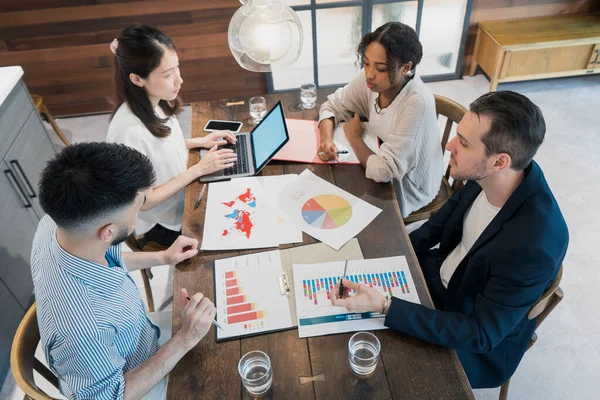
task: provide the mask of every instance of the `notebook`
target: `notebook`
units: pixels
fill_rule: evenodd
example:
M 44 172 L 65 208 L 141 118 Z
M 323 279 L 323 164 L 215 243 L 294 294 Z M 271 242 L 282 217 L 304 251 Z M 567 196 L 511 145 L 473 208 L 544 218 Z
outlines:
M 322 164 L 332 163 L 332 161 L 323 161 L 317 153 L 320 142 L 320 135 L 317 121 L 294 119 L 286 119 L 286 124 L 289 132 L 290 138 L 289 142 L 278 151 L 273 158 L 274 160 Z M 345 123 L 339 123 L 334 130 L 333 139 L 338 151 L 346 151 L 349 153 L 337 155 L 339 164 L 361 164 L 346 138 L 344 128 Z M 363 141 L 374 153 L 378 153 L 380 142 L 378 137 L 369 130 L 369 125 L 367 122 L 363 136 Z

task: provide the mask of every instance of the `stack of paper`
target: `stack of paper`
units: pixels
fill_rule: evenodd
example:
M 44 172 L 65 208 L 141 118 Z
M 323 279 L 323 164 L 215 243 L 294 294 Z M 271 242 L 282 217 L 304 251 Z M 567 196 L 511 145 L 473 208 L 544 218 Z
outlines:
M 298 319 L 299 338 L 355 331 L 385 329 L 383 314 L 369 312 L 361 313 L 353 313 L 342 307 L 336 307 L 331 304 L 331 293 L 343 275 L 345 262 L 330 262 L 318 264 L 294 264 L 293 269 L 297 319 Z M 404 256 L 349 261 L 345 279 L 372 287 L 384 296 L 395 297 L 415 303 L 420 303 L 408 265 Z M 355 291 L 349 290 L 349 296 L 355 295 Z
M 285 187 L 297 179 L 297 174 L 286 175 L 242 178 L 224 182 L 209 183 L 203 239 L 201 245 L 201 250 L 246 249 L 276 247 L 281 244 L 302 242 L 302 232 L 296 225 L 291 223 L 285 215 L 279 211 L 276 200 L 279 192 Z
M 337 250 L 364 229 L 382 210 L 341 189 L 334 185 L 318 177 L 309 170 L 304 170 L 292 184 L 288 184 L 279 194 L 279 208 L 288 216 L 288 221 L 294 224 L 308 234 Z

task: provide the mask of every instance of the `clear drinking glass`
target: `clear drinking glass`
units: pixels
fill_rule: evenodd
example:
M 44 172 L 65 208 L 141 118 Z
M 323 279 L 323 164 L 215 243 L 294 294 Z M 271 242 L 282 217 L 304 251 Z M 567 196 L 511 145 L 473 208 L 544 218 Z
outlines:
M 272 384 L 272 371 L 270 358 L 267 354 L 261 351 L 251 351 L 243 356 L 238 363 L 238 370 L 244 386 L 251 395 L 260 395 L 266 393 L 270 388 Z
M 302 108 L 306 109 L 310 109 L 314 108 L 316 103 L 317 97 L 317 89 L 315 84 L 309 83 L 310 84 L 305 84 L 301 86 L 301 100 Z
M 371 333 L 367 332 L 360 332 L 353 335 L 350 339 L 348 345 L 348 354 L 351 368 L 356 374 L 364 376 L 371 374 L 376 368 L 379 358 L 381 346 L 377 337 Z
M 249 108 L 250 114 L 253 119 L 253 124 L 258 125 L 267 113 L 266 100 L 264 97 L 257 96 L 259 97 L 252 97 L 249 101 Z

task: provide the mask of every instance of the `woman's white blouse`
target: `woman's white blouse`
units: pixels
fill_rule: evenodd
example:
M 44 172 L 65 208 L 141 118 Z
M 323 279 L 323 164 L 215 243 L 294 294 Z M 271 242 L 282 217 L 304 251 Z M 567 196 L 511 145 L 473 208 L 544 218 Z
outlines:
M 145 126 L 138 117 L 134 115 L 126 103 L 123 103 L 113 117 L 108 130 L 107 141 L 125 144 L 139 151 L 148 157 L 152 163 L 156 174 L 156 186 L 164 184 L 184 172 L 187 167 L 188 152 L 180 125 L 174 116 L 170 117 L 165 124 L 171 129 L 170 135 L 164 138 L 155 137 Z M 156 224 L 160 224 L 169 229 L 177 231 L 181 229 L 184 201 L 184 188 L 151 210 L 139 212 L 135 230 L 136 234 L 142 234 L 147 232 Z M 161 118 L 167 118 L 163 111 L 158 106 L 154 112 Z

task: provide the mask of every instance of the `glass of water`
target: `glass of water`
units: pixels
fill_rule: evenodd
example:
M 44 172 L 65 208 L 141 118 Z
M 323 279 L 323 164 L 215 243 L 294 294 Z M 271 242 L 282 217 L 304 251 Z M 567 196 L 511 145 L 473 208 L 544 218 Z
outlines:
M 253 97 L 249 100 L 249 104 L 250 114 L 253 119 L 253 124 L 257 126 L 267 113 L 266 100 L 264 97 L 257 96 L 259 97 Z
M 302 108 L 307 109 L 311 109 L 315 107 L 317 99 L 317 89 L 315 84 L 309 83 L 310 84 L 305 84 L 301 86 L 301 102 Z
M 367 332 L 360 332 L 353 335 L 350 339 L 348 345 L 348 354 L 351 368 L 357 375 L 365 376 L 373 373 L 376 368 L 379 358 L 381 346 L 377 337 L 371 333 Z
M 272 384 L 272 375 L 271 362 L 269 356 L 265 353 L 261 351 L 251 351 L 243 356 L 238 363 L 238 370 L 244 386 L 251 395 L 261 395 L 267 392 L 270 388 Z

